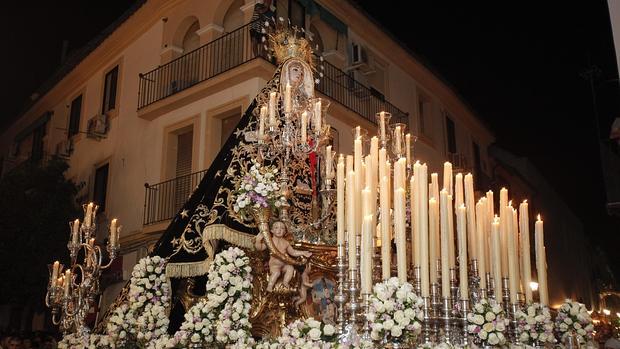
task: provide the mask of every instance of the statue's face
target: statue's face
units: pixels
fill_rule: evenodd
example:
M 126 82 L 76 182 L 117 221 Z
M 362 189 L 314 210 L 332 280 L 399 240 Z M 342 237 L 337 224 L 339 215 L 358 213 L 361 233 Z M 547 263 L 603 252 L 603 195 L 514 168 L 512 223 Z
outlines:
M 275 222 L 272 226 L 272 227 L 271 231 L 274 236 L 279 237 L 283 237 L 286 232 L 286 228 L 283 222 Z
M 290 82 L 292 86 L 297 86 L 302 82 L 303 78 L 303 66 L 300 64 L 294 64 L 294 63 L 290 65 L 289 70 L 289 74 Z

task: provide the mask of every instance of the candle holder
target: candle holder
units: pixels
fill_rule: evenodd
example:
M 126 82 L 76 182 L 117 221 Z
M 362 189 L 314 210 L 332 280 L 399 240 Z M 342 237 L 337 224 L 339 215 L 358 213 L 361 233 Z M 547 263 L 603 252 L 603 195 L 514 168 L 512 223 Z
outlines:
M 369 317 L 370 309 L 370 300 L 371 294 L 366 293 L 362 295 L 362 300 L 363 320 L 362 318 L 363 323 L 361 339 L 367 341 L 371 341 L 371 329 Z
M 471 265 L 469 279 L 469 289 L 470 293 L 469 298 L 475 303 L 481 299 L 480 294 L 480 280 L 478 268 L 478 263 L 477 259 L 471 259 Z
M 359 337 L 358 332 L 358 319 L 357 317 L 359 309 L 358 294 L 357 282 L 358 284 L 357 275 L 357 269 L 350 269 L 349 272 L 348 302 L 346 306 L 348 313 L 348 320 L 344 326 L 341 334 L 340 339 L 346 343 L 352 343 Z
M 94 304 L 95 298 L 100 292 L 99 281 L 102 271 L 109 268 L 119 252 L 118 235 L 120 228 L 113 223 L 110 228 L 110 238 L 106 247 L 109 257 L 108 263 L 104 263 L 104 253 L 101 247 L 94 244 L 94 234 L 96 230 L 95 221 L 97 206 L 90 204 L 85 206 L 85 218 L 80 227 L 75 227 L 75 223 L 70 224 L 71 239 L 67 245 L 71 259 L 71 263 L 65 270 L 61 288 L 59 279 L 54 279 L 53 266 L 50 270 L 50 277 L 45 298 L 45 303 L 52 311 L 52 323 L 59 326 L 61 331 L 66 334 L 72 331 L 76 331 L 80 334 L 86 334 L 90 331 L 84 322 L 89 310 Z M 59 263 L 57 271 L 57 277 L 63 274 L 62 267 Z M 83 255 L 83 259 L 78 262 L 78 255 Z
M 423 345 L 427 345 L 432 343 L 432 328 L 431 323 L 432 319 L 431 314 L 433 306 L 430 297 L 423 297 L 423 326 L 422 330 L 423 336 Z
M 466 299 L 461 299 L 460 302 L 461 313 L 459 314 L 461 315 L 460 320 L 462 328 L 462 340 L 461 342 L 463 348 L 468 347 L 469 343 L 469 335 L 467 327 L 467 315 L 469 311 L 469 309 L 470 301 Z
M 442 342 L 448 344 L 455 344 L 452 335 L 452 313 L 453 315 L 452 306 L 452 302 L 451 298 L 443 297 L 442 299 L 441 320 L 443 327 L 443 335 Z
M 487 272 L 486 274 L 487 286 L 487 297 L 489 298 L 493 298 L 494 300 L 494 285 L 495 283 L 492 277 L 490 272 Z
M 391 113 L 387 112 L 380 112 L 376 114 L 376 122 L 378 126 L 378 137 L 382 147 L 387 149 L 388 145 L 388 141 L 390 140 L 390 133 L 388 129 L 389 127 L 389 122 L 391 118 Z
M 414 270 L 413 280 L 414 292 L 418 295 L 422 294 L 421 293 L 421 270 L 420 266 L 414 266 L 413 270 Z
M 502 299 L 503 307 L 505 310 L 509 309 L 510 303 L 509 279 L 508 277 L 507 277 L 502 277 L 502 291 L 503 291 L 502 295 Z
M 345 247 L 346 241 L 345 244 L 338 244 L 337 267 L 338 272 L 337 275 L 338 281 L 337 288 L 337 292 L 334 298 L 337 306 L 337 310 L 338 314 L 337 319 L 338 331 L 342 333 L 345 323 L 345 311 L 344 307 L 346 302 L 345 286 L 345 279 L 347 267 L 345 256 Z
M 439 340 L 438 336 L 439 332 L 439 320 L 441 316 L 441 309 L 442 303 L 440 295 L 440 286 L 436 283 L 431 283 L 431 293 L 430 300 L 431 298 L 430 320 L 432 324 L 433 342 L 438 342 Z
M 519 333 L 518 325 L 517 314 L 520 309 L 520 305 L 517 303 L 512 303 L 510 309 L 510 323 L 511 321 L 510 331 L 512 343 L 516 346 L 520 346 Z
M 450 268 L 450 284 L 451 298 L 454 299 L 458 299 L 459 297 L 458 298 L 459 289 L 457 279 L 457 272 L 455 268 Z

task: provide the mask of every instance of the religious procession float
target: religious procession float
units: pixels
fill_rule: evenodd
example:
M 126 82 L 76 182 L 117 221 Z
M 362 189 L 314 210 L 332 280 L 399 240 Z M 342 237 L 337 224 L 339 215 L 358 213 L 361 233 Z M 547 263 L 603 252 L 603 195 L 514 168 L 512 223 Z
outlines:
M 575 348 L 589 344 L 593 330 L 592 321 L 584 305 L 569 300 L 553 313 L 549 310 L 543 223 L 539 215 L 531 225 L 528 203 L 513 204 L 506 188 L 496 198 L 491 190 L 476 198 L 473 175 L 453 172 L 451 163 L 445 162 L 442 173 L 428 173 L 427 165 L 414 159 L 411 134 L 387 112 L 378 111 L 376 135 L 358 127 L 354 128 L 354 154 L 334 154 L 325 117 L 330 101 L 315 96 L 314 84 L 322 77 L 322 58 L 317 58 L 303 32 L 278 20 L 265 22 L 265 44 L 279 64 L 274 75 L 252 103 L 197 188 L 171 222 L 151 253 L 135 266 L 129 283 L 92 330 L 86 326 L 85 317 L 99 292 L 99 277 L 119 253 L 119 222 L 112 220 L 106 250 L 94 244 L 96 204 L 85 205 L 85 217 L 71 223 L 70 266 L 52 263 L 46 303 L 64 335 L 60 348 L 353 348 L 548 347 L 563 346 Z M 538 278 L 538 297 L 532 296 L 530 248 L 534 249 Z M 530 242 L 530 228 L 534 229 L 534 242 Z

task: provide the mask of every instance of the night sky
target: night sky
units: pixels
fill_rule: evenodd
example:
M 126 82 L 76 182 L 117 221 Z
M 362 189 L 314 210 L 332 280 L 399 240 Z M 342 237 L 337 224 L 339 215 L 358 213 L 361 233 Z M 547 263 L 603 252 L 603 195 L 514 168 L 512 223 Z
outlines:
M 594 245 L 601 245 L 608 255 L 616 274 L 620 277 L 620 222 L 606 215 L 604 186 L 597 146 L 597 138 L 607 138 L 611 121 L 619 114 L 617 71 L 607 5 L 605 1 L 506 3 L 486 3 L 457 2 L 444 7 L 433 6 L 431 2 L 407 2 L 408 10 L 387 6 L 388 1 L 359 1 L 366 11 L 414 52 L 426 64 L 448 81 L 495 133 L 498 145 L 520 156 L 526 156 L 533 162 L 576 214 L 582 219 L 586 233 Z M 124 1 L 93 2 L 72 0 L 59 2 L 44 1 L 34 7 L 31 2 L 17 2 L 9 8 L 3 3 L 1 24 L 4 35 L 4 54 L 0 55 L 4 69 L 0 123 L 4 125 L 22 110 L 30 95 L 59 67 L 63 40 L 68 40 L 69 53 L 83 45 L 121 15 L 130 5 Z M 581 74 L 593 65 L 601 69 L 595 83 L 600 136 L 597 131 L 590 87 Z

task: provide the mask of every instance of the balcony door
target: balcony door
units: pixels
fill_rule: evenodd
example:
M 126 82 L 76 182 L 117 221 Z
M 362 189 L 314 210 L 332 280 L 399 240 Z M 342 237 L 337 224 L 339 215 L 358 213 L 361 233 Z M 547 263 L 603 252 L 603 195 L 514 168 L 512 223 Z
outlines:
M 192 190 L 192 182 L 191 178 L 192 166 L 193 140 L 193 128 L 180 133 L 176 134 L 176 153 L 175 176 L 176 180 L 174 186 L 174 212 L 178 211 L 186 201 Z

